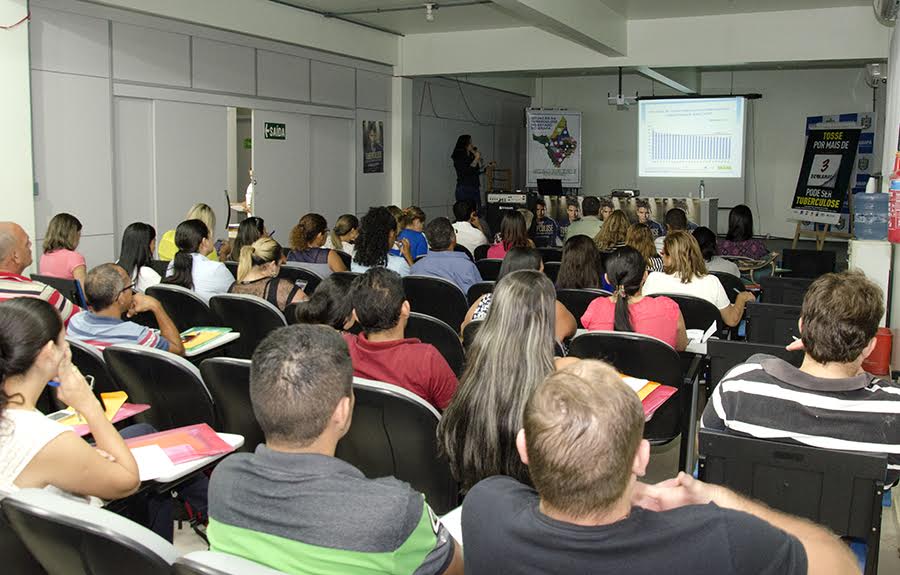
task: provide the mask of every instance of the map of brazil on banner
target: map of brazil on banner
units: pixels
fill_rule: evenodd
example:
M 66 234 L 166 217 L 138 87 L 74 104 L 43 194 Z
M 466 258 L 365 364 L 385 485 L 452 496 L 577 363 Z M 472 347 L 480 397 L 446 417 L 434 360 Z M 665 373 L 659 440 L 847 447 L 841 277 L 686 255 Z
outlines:
M 527 137 L 527 162 L 528 170 L 527 185 L 535 187 L 538 179 L 561 179 L 564 187 L 581 187 L 581 113 L 566 111 L 548 111 L 529 109 L 527 113 L 528 132 Z

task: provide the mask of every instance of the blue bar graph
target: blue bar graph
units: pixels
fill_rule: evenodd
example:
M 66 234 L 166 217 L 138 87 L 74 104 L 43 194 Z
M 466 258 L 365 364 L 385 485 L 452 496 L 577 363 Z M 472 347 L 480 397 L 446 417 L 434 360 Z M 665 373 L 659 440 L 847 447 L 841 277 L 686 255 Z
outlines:
M 718 161 L 727 161 L 731 159 L 731 137 L 726 135 L 707 135 L 673 134 L 651 130 L 651 139 L 650 158 L 655 161 L 668 160 L 701 161 L 707 160 Z

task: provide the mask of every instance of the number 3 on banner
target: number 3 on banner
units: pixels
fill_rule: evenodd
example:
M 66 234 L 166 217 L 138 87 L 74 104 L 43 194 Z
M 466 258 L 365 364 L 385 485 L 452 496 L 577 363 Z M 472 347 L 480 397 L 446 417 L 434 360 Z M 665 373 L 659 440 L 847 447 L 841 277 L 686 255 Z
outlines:
M 827 171 L 830 161 L 830 159 L 826 159 L 822 161 L 822 166 L 820 170 L 822 172 L 823 172 Z

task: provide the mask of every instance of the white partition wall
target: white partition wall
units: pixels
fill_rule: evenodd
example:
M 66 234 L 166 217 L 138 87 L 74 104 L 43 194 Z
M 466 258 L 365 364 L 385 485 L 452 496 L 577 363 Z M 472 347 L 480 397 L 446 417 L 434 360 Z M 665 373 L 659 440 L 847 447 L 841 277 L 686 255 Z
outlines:
M 356 167 L 356 156 L 361 153 L 356 146 L 354 120 L 341 118 L 312 117 L 310 124 L 310 139 L 312 143 L 310 150 L 310 210 L 323 215 L 331 227 L 341 214 L 356 212 L 356 196 L 354 172 Z

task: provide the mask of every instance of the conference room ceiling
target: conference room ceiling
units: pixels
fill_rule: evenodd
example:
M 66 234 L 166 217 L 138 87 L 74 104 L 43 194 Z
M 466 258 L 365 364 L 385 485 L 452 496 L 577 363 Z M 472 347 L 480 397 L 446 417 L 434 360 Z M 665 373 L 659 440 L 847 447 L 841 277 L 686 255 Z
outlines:
M 451 0 L 435 1 L 434 21 L 426 20 L 425 0 L 270 0 L 275 2 L 328 15 L 402 35 L 518 27 L 532 25 L 488 0 Z M 872 0 L 605 0 L 605 5 L 630 19 L 648 19 L 794 10 L 870 5 Z

